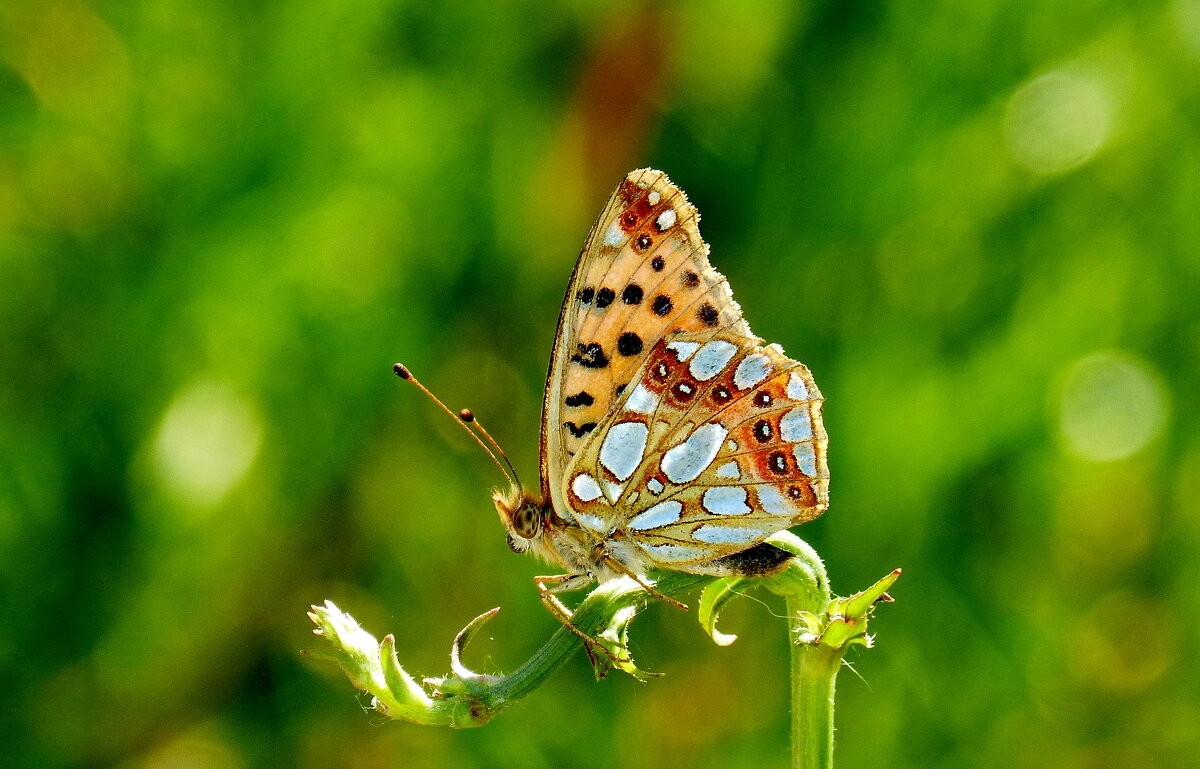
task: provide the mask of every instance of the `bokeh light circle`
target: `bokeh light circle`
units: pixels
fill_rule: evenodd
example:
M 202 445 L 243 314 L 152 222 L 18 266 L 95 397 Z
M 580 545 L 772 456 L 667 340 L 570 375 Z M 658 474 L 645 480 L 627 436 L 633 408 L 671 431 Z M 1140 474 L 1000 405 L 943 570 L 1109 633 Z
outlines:
M 1101 352 L 1081 358 L 1070 365 L 1064 375 L 1058 403 L 1058 425 L 1062 441 L 1071 452 L 1091 461 L 1114 461 L 1134 455 L 1152 442 L 1164 428 L 1167 411 L 1167 394 L 1159 376 L 1146 362 L 1122 352 Z
M 1112 99 L 1107 84 L 1096 76 L 1064 70 L 1058 70 L 1043 75 L 1022 86 L 1010 99 L 1004 115 L 1004 133 L 1009 152 L 1022 165 L 1034 173 L 1051 174 L 1071 170 L 1090 160 L 1107 142 L 1112 128 Z
M 193 383 L 178 393 L 166 410 L 153 441 L 153 459 L 159 484 L 175 501 L 193 506 L 206 507 L 216 503 L 247 474 L 258 454 L 262 443 L 263 427 L 257 411 L 229 385 L 221 381 L 202 380 Z

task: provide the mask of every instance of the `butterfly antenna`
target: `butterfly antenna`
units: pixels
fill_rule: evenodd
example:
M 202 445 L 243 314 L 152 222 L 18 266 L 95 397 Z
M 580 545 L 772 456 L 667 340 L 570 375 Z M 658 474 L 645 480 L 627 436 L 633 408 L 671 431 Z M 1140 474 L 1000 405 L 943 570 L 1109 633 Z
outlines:
M 520 485 L 511 464 L 505 455 L 505 460 L 509 469 L 505 468 L 491 448 L 481 440 L 474 430 L 467 424 L 474 421 L 474 417 L 469 410 L 463 410 L 462 414 L 456 415 L 437 398 L 434 394 L 412 375 L 411 371 L 400 362 L 393 365 L 393 372 L 400 378 L 414 385 L 436 404 L 467 432 L 478 445 L 484 450 L 510 482 Z M 488 439 L 492 445 L 496 445 L 489 435 Z M 475 422 L 476 427 L 483 428 Z M 500 447 L 496 446 L 498 452 Z M 504 457 L 503 452 L 499 454 Z
M 459 413 L 459 417 L 461 421 L 476 428 L 483 436 L 488 443 L 504 462 L 511 474 L 518 487 L 521 487 L 518 475 L 514 466 L 499 445 L 482 424 L 469 409 L 462 409 Z

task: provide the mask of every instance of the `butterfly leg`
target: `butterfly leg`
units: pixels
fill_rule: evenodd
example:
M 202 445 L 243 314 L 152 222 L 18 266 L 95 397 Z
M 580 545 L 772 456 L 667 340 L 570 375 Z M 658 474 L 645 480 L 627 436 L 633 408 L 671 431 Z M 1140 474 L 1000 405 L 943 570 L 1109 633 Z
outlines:
M 564 574 L 533 577 L 540 599 L 549 612 L 566 628 L 583 640 L 589 659 L 594 665 L 596 661 L 595 653 L 597 649 L 615 664 L 622 664 L 630 661 L 618 658 L 601 642 L 578 629 L 572 621 L 573 614 L 554 593 L 571 591 L 587 584 L 593 580 L 588 574 Z
M 601 545 L 597 554 L 597 560 L 601 560 L 608 566 L 632 579 L 651 595 L 667 603 L 683 610 L 687 610 L 688 606 L 665 595 L 653 587 L 613 556 L 603 552 L 603 545 Z

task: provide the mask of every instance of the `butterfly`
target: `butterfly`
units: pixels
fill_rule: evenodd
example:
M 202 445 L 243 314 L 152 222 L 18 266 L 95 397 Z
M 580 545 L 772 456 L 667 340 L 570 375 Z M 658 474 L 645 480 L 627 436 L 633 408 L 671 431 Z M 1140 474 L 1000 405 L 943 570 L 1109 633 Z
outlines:
M 709 265 L 709 248 L 698 232 L 699 213 L 663 172 L 645 169 L 632 172 L 617 187 L 587 238 L 566 292 L 550 363 L 543 405 L 539 490 L 525 490 L 515 485 L 493 497 L 513 550 L 533 552 L 568 573 L 552 578 L 555 593 L 624 574 L 640 578 L 653 568 L 709 575 L 766 575 L 782 569 L 790 555 L 762 540 L 781 530 L 819 516 L 828 506 L 827 438 L 821 415 L 823 399 L 807 368 L 753 335 L 724 277 Z
M 823 398 L 807 368 L 752 334 L 724 276 L 710 266 L 708 245 L 699 236 L 697 210 L 663 172 L 644 168 L 628 174 L 613 193 L 586 240 L 568 286 L 551 355 L 542 410 L 539 488 L 523 489 L 513 470 L 511 487 L 493 492 L 493 499 L 513 551 L 533 553 L 565 573 L 535 578 L 543 603 L 570 629 L 570 613 L 555 595 L 620 576 L 632 577 L 653 593 L 646 574 L 655 569 L 719 576 L 766 576 L 782 570 L 792 555 L 764 540 L 775 532 L 818 517 L 828 506 L 827 436 L 822 421 Z

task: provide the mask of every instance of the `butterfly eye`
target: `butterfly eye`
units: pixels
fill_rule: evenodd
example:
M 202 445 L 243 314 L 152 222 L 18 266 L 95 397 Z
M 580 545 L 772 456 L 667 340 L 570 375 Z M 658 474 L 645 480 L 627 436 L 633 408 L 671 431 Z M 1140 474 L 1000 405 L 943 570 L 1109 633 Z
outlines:
M 516 534 L 526 539 L 531 539 L 537 536 L 541 528 L 540 509 L 535 505 L 526 503 L 519 507 L 513 515 L 512 520 L 513 529 Z

